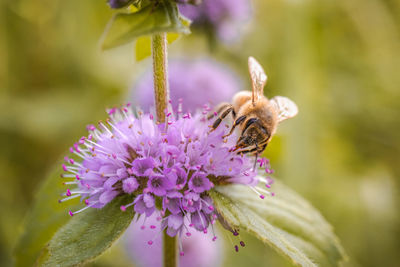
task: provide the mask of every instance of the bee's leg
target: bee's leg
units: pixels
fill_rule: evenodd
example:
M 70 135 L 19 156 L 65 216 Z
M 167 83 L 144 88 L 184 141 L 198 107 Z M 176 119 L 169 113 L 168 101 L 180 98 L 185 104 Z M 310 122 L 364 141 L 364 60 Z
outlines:
M 217 116 L 224 110 L 231 106 L 231 104 L 226 102 L 219 104 L 215 110 L 207 117 L 207 120 L 209 120 L 216 116 Z
M 209 126 L 212 128 L 210 132 L 215 130 L 220 124 L 225 117 L 230 113 L 233 111 L 233 106 L 229 104 L 226 107 L 226 108 L 222 113 L 217 120 L 216 119 L 212 126 Z
M 230 136 L 233 132 L 236 126 L 240 125 L 246 118 L 246 116 L 244 115 L 236 119 L 234 123 L 231 128 L 229 133 L 223 136 L 223 138 Z
M 243 149 L 238 151 L 237 153 L 240 154 L 244 154 L 251 153 L 257 151 L 257 149 L 252 147 L 245 147 L 247 148 L 243 148 Z M 237 149 L 233 150 L 234 151 L 238 150 L 239 149 L 241 148 L 235 148 Z
M 251 147 L 251 148 L 240 150 L 236 153 L 240 154 L 245 154 L 255 152 L 257 151 L 257 154 L 261 154 L 265 149 L 267 147 L 267 143 L 265 143 L 261 146 L 258 146 L 258 148 Z M 235 151 L 240 148 L 236 148 L 238 149 L 232 150 Z
M 259 149 L 258 153 L 262 154 L 262 153 L 265 149 L 267 146 L 269 142 L 269 138 L 259 144 L 260 146 L 258 147 Z

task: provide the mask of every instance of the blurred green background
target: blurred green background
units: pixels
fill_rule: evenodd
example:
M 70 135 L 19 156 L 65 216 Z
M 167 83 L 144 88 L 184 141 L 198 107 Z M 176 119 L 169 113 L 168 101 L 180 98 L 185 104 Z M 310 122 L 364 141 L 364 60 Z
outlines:
M 400 266 L 399 184 L 400 178 L 400 2 L 396 0 L 259 0 L 254 2 L 254 18 L 246 34 L 241 41 L 230 46 L 221 45 L 211 53 L 217 60 L 224 62 L 241 74 L 248 88 L 247 57 L 252 55 L 262 63 L 269 77 L 265 92 L 267 96 L 288 95 L 299 105 L 300 113 L 296 118 L 282 125 L 266 152 L 278 177 L 314 204 L 334 227 L 350 257 L 346 266 Z M 12 265 L 12 249 L 21 231 L 20 225 L 37 189 L 50 167 L 54 165 L 72 143 L 85 133 L 85 125 L 106 118 L 105 108 L 125 102 L 133 83 L 150 64 L 149 59 L 136 63 L 132 44 L 104 52 L 100 51 L 98 41 L 107 22 L 113 13 L 102 0 L 2 0 L 0 4 L 0 204 L 0 266 Z M 228 246 L 225 266 L 287 266 L 286 261 L 248 236 L 247 248 L 237 255 Z M 195 34 L 182 38 L 170 46 L 170 58 L 210 54 L 209 47 L 204 35 Z M 116 249 L 90 264 L 98 266 L 130 266 L 120 256 L 117 263 L 112 256 L 120 253 Z

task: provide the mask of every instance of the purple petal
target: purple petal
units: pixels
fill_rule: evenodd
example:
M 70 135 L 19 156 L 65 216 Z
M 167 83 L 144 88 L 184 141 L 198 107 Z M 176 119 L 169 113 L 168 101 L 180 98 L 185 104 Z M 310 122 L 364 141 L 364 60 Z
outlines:
M 208 227 L 208 221 L 204 215 L 204 214 L 200 212 L 196 212 L 191 214 L 191 222 L 198 231 L 202 231 Z
M 121 168 L 117 170 L 117 176 L 121 179 L 127 178 L 128 176 L 128 172 L 127 174 L 126 168 Z
M 172 214 L 168 216 L 168 227 L 170 227 L 174 229 L 179 229 L 183 224 L 183 219 L 182 215 L 179 214 L 179 215 Z
M 201 193 L 205 191 L 210 190 L 213 186 L 213 185 L 209 180 L 204 173 L 200 173 L 198 172 L 193 174 L 189 182 L 189 188 L 195 192 L 196 193 Z
M 129 194 L 134 192 L 139 186 L 139 185 L 136 179 L 132 177 L 131 177 L 124 180 L 123 179 L 123 183 L 122 187 L 124 192 Z
M 181 209 L 180 200 L 179 198 L 171 198 L 173 199 L 169 199 L 167 204 L 165 205 L 172 214 L 176 214 L 181 213 Z
M 119 178 L 117 177 L 113 177 L 109 178 L 104 182 L 103 187 L 107 190 L 111 190 L 113 189 L 113 185 L 118 181 L 119 181 Z
M 131 167 L 133 174 L 134 174 L 138 176 L 149 176 L 152 172 L 152 171 L 155 166 L 155 162 L 153 158 L 147 158 L 143 159 L 139 158 L 141 159 L 135 159 L 132 164 L 132 169 Z
M 147 208 L 151 208 L 154 207 L 155 203 L 154 197 L 152 195 L 148 194 L 144 194 L 143 196 L 143 200 Z
M 111 200 L 119 194 L 118 191 L 105 191 L 105 192 L 101 194 L 99 198 L 99 202 L 105 204 L 109 203 Z

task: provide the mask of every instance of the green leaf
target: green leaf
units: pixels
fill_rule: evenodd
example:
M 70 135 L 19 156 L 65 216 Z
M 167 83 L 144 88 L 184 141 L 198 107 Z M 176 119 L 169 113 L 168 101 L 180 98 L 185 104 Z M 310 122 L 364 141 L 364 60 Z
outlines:
M 146 58 L 151 55 L 151 37 L 149 36 L 142 36 L 137 39 L 135 47 L 135 53 L 136 61 L 140 61 Z
M 70 221 L 56 232 L 48 246 L 46 256 L 41 258 L 44 262 L 43 266 L 71 266 L 84 263 L 98 256 L 111 246 L 126 229 L 130 224 L 134 215 L 132 206 L 124 212 L 120 211 L 120 206 L 128 203 L 132 201 L 132 196 L 127 195 L 118 197 L 101 209 L 89 209 L 84 212 L 74 215 Z
M 346 258 L 344 251 L 340 244 L 331 227 L 316 209 L 312 207 L 309 203 L 296 193 L 285 186 L 281 182 L 276 182 L 272 188 L 277 195 L 273 197 L 268 196 L 263 200 L 256 194 L 247 187 L 239 185 L 223 186 L 217 187 L 215 191 L 209 192 L 212 198 L 216 209 L 231 229 L 242 229 L 255 236 L 262 241 L 272 246 L 275 250 L 291 259 L 294 264 L 305 266 L 338 266 L 340 262 Z
M 135 53 L 136 61 L 140 61 L 150 56 L 151 54 L 151 37 L 149 36 L 140 36 L 142 37 L 138 37 L 135 46 Z M 167 33 L 167 41 L 170 45 L 172 43 L 180 37 L 180 34 L 176 33 Z
M 171 44 L 178 39 L 179 39 L 179 38 L 181 35 L 177 33 L 168 33 L 167 36 L 167 41 L 170 45 Z
M 16 266 L 33 266 L 40 254 L 43 247 L 47 244 L 58 228 L 65 224 L 70 218 L 67 212 L 70 209 L 74 210 L 81 206 L 78 199 L 68 201 L 64 203 L 57 203 L 60 198 L 60 194 L 66 190 L 66 187 L 62 185 L 62 179 L 60 178 L 61 168 L 61 164 L 57 164 L 55 168 L 51 171 L 38 191 L 36 195 L 34 204 L 25 220 L 25 224 L 24 231 L 19 240 L 15 249 Z
M 140 36 L 166 32 L 182 33 L 186 34 L 190 33 L 189 27 L 185 21 L 183 21 L 179 14 L 176 3 L 171 2 L 161 2 L 156 5 L 151 5 L 147 6 L 135 13 L 119 13 L 115 14 L 107 26 L 102 39 L 102 48 L 107 49 L 128 43 L 134 40 Z

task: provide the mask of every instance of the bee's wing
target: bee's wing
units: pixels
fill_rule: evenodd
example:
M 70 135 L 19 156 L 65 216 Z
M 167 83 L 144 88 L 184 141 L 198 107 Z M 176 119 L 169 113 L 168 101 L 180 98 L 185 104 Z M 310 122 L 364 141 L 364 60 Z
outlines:
M 297 105 L 291 100 L 289 98 L 281 96 L 275 96 L 269 100 L 271 105 L 274 107 L 277 112 L 278 116 L 278 121 L 280 122 L 287 119 L 291 118 L 297 115 L 298 111 Z
M 263 89 L 267 81 L 267 76 L 264 71 L 262 67 L 253 57 L 249 57 L 248 62 L 249 71 L 252 83 L 252 103 L 255 104 L 263 95 Z

